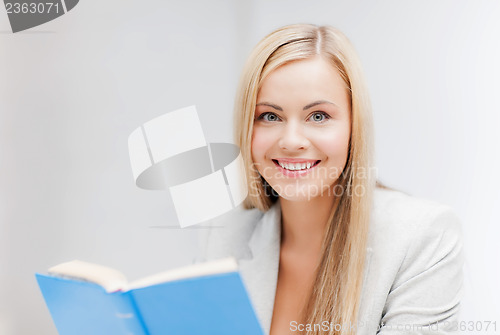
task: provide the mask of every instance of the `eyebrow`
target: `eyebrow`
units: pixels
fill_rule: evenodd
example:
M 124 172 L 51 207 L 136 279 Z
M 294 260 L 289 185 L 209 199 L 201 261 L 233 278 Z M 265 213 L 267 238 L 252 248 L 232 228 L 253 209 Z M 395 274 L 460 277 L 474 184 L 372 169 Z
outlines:
M 318 105 L 323 104 L 330 104 L 335 106 L 338 107 L 338 105 L 332 102 L 325 100 L 319 100 L 314 102 L 313 102 L 303 107 L 303 110 L 306 110 Z M 270 103 L 266 102 L 261 102 L 257 104 L 256 105 L 256 106 L 260 106 L 262 105 L 270 107 L 280 111 L 284 111 L 283 110 L 280 106 Z

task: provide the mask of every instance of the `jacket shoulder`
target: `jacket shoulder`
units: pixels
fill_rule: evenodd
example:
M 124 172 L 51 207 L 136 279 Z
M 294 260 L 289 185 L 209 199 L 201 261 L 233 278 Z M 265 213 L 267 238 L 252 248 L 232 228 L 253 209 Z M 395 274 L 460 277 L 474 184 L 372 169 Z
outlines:
M 370 283 L 369 290 L 378 302 L 383 324 L 414 324 L 425 325 L 435 321 L 450 320 L 457 315 L 461 294 L 463 257 L 461 224 L 458 218 L 450 207 L 433 201 L 413 197 L 398 191 L 377 189 L 375 193 L 373 215 L 370 228 L 369 245 L 373 252 L 371 266 L 373 279 Z
M 396 190 L 376 189 L 374 195 L 374 201 L 372 215 L 372 225 L 371 229 L 373 233 L 381 232 L 390 237 L 403 236 L 409 235 L 415 237 L 416 234 L 427 229 L 436 230 L 455 230 L 460 228 L 459 221 L 451 207 L 437 202 L 412 196 Z
M 435 262 L 441 257 L 451 252 L 458 253 L 462 247 L 462 227 L 459 219 L 450 207 L 433 201 L 414 197 L 398 191 L 377 189 L 375 193 L 374 204 L 368 242 L 368 246 L 373 253 L 374 261 L 388 272 L 398 273 L 392 284 L 396 287 L 418 271 L 405 271 L 409 269 L 419 269 Z
M 383 266 L 386 270 L 391 269 L 395 272 L 404 270 L 405 266 L 417 266 L 421 263 L 425 263 L 435 256 L 454 248 L 460 249 L 462 244 L 462 229 L 460 221 L 450 207 L 433 201 L 411 196 L 399 191 L 380 189 L 376 189 L 374 196 L 374 204 L 370 226 L 370 231 L 368 239 L 368 250 L 373 253 L 374 263 L 382 262 L 378 265 Z

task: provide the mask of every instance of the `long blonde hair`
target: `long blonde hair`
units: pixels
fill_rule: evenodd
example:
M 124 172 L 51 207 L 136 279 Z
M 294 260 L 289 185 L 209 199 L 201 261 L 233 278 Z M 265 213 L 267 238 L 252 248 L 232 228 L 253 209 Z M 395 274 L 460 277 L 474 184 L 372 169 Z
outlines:
M 235 142 L 240 148 L 245 163 L 249 194 L 244 204 L 245 208 L 257 208 L 266 212 L 276 200 L 276 196 L 269 193 L 269 186 L 259 174 L 252 161 L 251 148 L 254 118 L 257 95 L 264 79 L 275 69 L 292 61 L 301 60 L 320 55 L 339 71 L 351 99 L 351 133 L 347 163 L 344 170 L 337 183 L 342 186 L 343 193 L 337 197 L 329 218 L 322 247 L 322 254 L 309 299 L 302 311 L 302 322 L 306 324 L 318 325 L 328 321 L 332 326 L 321 334 L 350 334 L 350 324 L 356 325 L 362 287 L 373 190 L 375 183 L 375 177 L 372 173 L 373 145 L 373 129 L 370 103 L 357 55 L 348 39 L 338 30 L 329 26 L 317 26 L 309 24 L 296 24 L 279 28 L 260 41 L 249 56 L 241 77 L 235 103 Z M 318 334 L 320 331 L 307 331 L 306 334 Z

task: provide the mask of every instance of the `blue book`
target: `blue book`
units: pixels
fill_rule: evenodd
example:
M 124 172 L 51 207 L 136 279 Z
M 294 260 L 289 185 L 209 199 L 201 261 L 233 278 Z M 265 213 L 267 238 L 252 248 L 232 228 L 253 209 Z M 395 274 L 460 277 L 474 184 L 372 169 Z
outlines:
M 263 333 L 237 268 L 236 260 L 230 258 L 190 266 L 165 272 L 129 283 L 122 274 L 115 270 L 98 265 L 79 261 L 67 262 L 51 268 L 48 275 L 37 273 L 36 278 L 57 329 L 60 335 L 122 335 L 160 335 L 164 334 L 185 335 L 246 335 L 258 335 Z

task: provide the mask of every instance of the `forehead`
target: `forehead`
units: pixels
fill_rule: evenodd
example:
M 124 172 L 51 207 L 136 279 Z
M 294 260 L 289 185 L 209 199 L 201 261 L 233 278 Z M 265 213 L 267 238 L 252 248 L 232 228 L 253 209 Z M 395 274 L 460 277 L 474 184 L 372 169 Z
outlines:
M 279 67 L 270 73 L 263 81 L 257 97 L 257 103 L 265 101 L 286 105 L 296 103 L 305 104 L 315 100 L 328 99 L 333 100 L 337 104 L 344 107 L 348 107 L 349 103 L 349 98 L 345 83 L 336 67 L 321 56 L 317 57 L 301 60 L 291 62 Z

